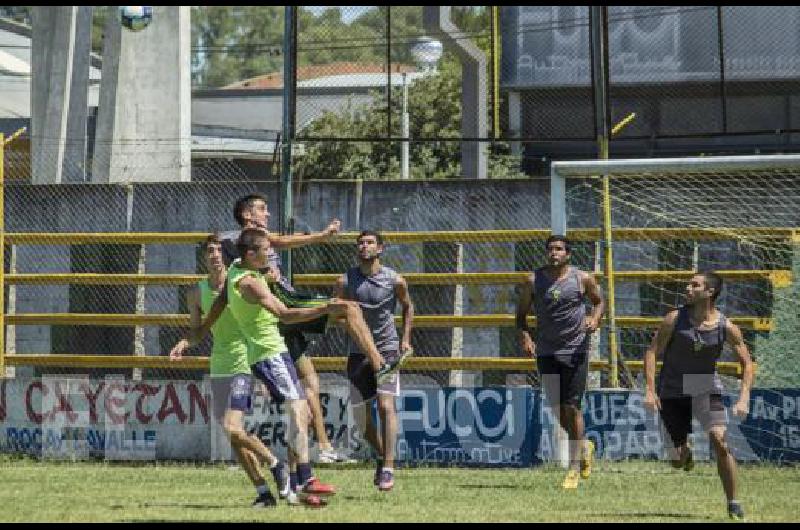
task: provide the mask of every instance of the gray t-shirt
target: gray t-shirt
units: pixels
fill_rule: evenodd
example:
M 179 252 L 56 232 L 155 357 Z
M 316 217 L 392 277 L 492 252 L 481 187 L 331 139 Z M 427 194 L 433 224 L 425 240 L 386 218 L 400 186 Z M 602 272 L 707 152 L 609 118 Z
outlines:
M 555 356 L 567 362 L 579 363 L 583 361 L 588 351 L 589 336 L 585 330 L 586 306 L 580 271 L 574 267 L 569 267 L 566 276 L 559 280 L 552 279 L 544 273 L 545 268 L 537 269 L 534 273 L 534 311 L 537 318 L 536 339 L 536 355 L 540 357 Z
M 688 307 L 684 306 L 679 309 L 673 333 L 665 350 L 662 367 L 659 377 L 659 396 L 663 398 L 676 398 L 688 396 L 695 396 L 708 393 L 722 393 L 723 388 L 716 370 L 716 363 L 720 357 L 723 349 L 726 335 L 726 317 L 720 312 L 716 325 L 709 329 L 700 329 L 692 325 Z
M 394 318 L 397 301 L 395 290 L 398 275 L 396 271 L 386 266 L 381 266 L 378 272 L 371 276 L 365 276 L 358 267 L 350 268 L 344 276 L 344 292 L 346 298 L 358 301 L 367 325 L 370 330 L 377 349 L 382 353 L 396 353 L 399 348 L 399 340 Z M 350 354 L 360 353 L 354 342 L 350 340 Z

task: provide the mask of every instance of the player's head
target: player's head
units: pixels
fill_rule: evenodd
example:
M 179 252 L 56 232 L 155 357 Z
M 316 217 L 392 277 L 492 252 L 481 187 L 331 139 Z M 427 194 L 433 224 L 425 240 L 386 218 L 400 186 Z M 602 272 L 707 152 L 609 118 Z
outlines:
M 245 267 L 259 269 L 266 267 L 268 263 L 268 253 L 270 246 L 269 239 L 266 231 L 259 228 L 246 228 L 241 233 L 237 243 L 237 249 L 242 259 L 242 263 Z
M 711 271 L 704 271 L 696 274 L 691 278 L 686 288 L 686 301 L 687 305 L 705 304 L 707 300 L 710 305 L 714 305 L 720 293 L 723 286 L 723 278 L 718 274 Z
M 221 239 L 217 233 L 210 234 L 202 245 L 206 266 L 208 271 L 223 269 L 224 267 L 224 263 L 222 251 L 222 244 Z
M 235 204 L 233 210 L 234 217 L 239 226 L 245 228 L 254 227 L 263 228 L 267 228 L 270 214 L 267 205 L 267 199 L 263 194 L 253 193 L 238 199 Z
M 370 261 L 379 258 L 384 249 L 382 236 L 378 231 L 370 230 L 363 230 L 357 238 L 357 254 L 360 261 Z
M 571 253 L 571 246 L 569 241 L 565 236 L 559 235 L 551 235 L 546 241 L 545 246 L 547 254 L 548 265 L 556 267 L 566 264 L 569 261 Z

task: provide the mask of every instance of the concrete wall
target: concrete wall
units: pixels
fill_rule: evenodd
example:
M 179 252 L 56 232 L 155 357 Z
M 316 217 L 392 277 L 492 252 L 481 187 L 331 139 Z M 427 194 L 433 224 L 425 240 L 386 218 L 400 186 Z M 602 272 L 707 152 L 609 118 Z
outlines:
M 186 6 L 154 6 L 153 22 L 146 28 L 137 32 L 127 30 L 118 22 L 116 9 L 110 9 L 105 29 L 102 77 L 92 172 L 92 182 L 167 181 L 188 181 L 190 177 L 191 115 L 190 58 L 190 8 Z

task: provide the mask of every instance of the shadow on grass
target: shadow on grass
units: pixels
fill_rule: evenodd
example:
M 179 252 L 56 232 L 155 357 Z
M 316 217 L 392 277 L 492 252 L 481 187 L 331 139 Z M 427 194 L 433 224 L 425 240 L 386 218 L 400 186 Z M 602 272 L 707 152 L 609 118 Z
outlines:
M 523 484 L 460 484 L 455 487 L 465 489 L 483 489 L 487 490 L 498 489 L 512 489 L 529 490 L 531 486 Z
M 680 513 L 658 512 L 623 512 L 603 513 L 585 512 L 580 515 L 589 516 L 619 518 L 654 518 L 658 517 L 662 518 L 681 519 L 712 519 L 712 517 L 708 515 L 704 515 Z
M 138 503 L 134 505 L 123 505 L 121 504 L 111 505 L 110 508 L 115 510 L 120 509 L 141 508 L 174 508 L 197 509 L 203 510 L 204 509 L 212 510 L 219 509 L 238 509 L 247 506 L 240 503 L 220 504 L 181 503 Z

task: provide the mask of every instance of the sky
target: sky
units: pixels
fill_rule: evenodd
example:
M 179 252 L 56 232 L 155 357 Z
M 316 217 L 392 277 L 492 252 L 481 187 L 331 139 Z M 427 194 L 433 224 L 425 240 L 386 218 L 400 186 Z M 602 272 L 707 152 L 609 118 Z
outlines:
M 367 11 L 375 8 L 377 6 L 346 6 L 346 7 L 342 14 L 342 21 L 348 24 L 360 16 Z M 312 13 L 316 16 L 318 16 L 328 9 L 338 9 L 345 6 L 302 6 L 302 8 Z

